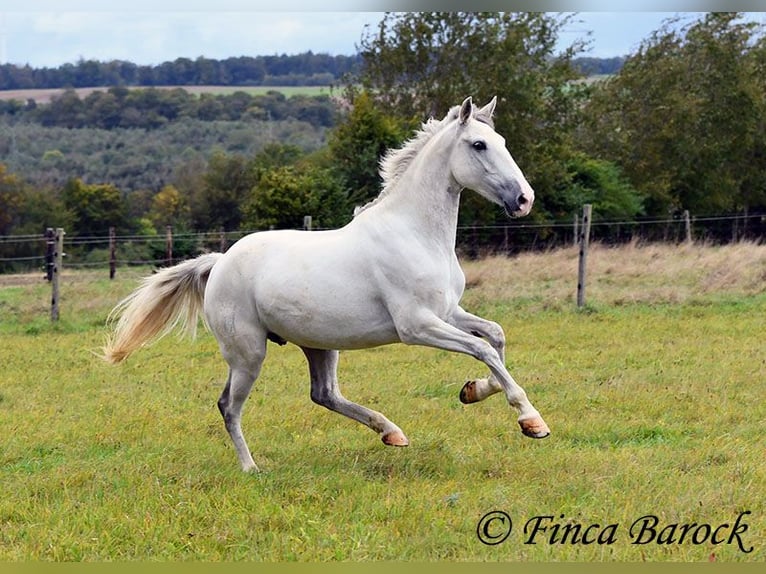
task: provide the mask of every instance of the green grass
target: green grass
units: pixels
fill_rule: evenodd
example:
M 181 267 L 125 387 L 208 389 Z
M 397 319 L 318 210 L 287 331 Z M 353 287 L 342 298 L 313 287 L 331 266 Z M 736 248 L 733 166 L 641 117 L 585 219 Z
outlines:
M 483 366 L 469 358 L 435 350 L 400 345 L 341 354 L 340 377 L 346 396 L 385 413 L 406 432 L 412 443 L 407 449 L 386 448 L 369 429 L 310 403 L 304 358 L 298 348 L 273 346 L 245 412 L 243 426 L 262 474 L 243 475 L 215 405 L 226 370 L 213 338 L 205 332 L 194 342 L 171 337 L 140 351 L 119 367 L 109 366 L 94 356 L 106 335 L 102 325 L 110 306 L 135 285 L 136 274 L 119 271 L 117 281 L 74 274 L 62 284 L 62 322 L 53 327 L 47 319 L 47 285 L 0 286 L 0 331 L 2 370 L 0 389 L 0 484 L 0 560 L 183 560 L 353 560 L 710 561 L 753 561 L 766 557 L 764 430 L 766 375 L 763 335 L 766 293 L 700 293 L 688 300 L 606 304 L 595 300 L 585 313 L 561 303 L 486 298 L 481 285 L 468 291 L 466 302 L 507 329 L 509 369 L 551 426 L 552 436 L 540 442 L 522 437 L 508 404 L 498 395 L 476 405 L 462 405 L 456 397 L 464 380 L 483 374 Z M 749 527 L 741 539 L 753 552 L 744 554 L 736 544 L 630 544 L 629 525 L 646 514 L 656 515 L 661 523 L 732 523 L 743 510 Z M 561 524 L 617 524 L 616 541 L 611 545 L 550 543 L 543 535 L 525 545 L 524 522 L 548 514 Z M 475 535 L 479 519 L 491 510 L 504 510 L 513 518 L 514 530 L 504 544 L 482 545 Z

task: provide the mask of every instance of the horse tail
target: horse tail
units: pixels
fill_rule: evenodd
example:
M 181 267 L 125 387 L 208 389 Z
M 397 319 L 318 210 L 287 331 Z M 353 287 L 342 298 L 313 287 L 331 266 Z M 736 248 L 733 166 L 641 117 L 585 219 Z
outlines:
M 116 322 L 113 334 L 107 341 L 103 349 L 103 358 L 110 363 L 119 363 L 140 347 L 164 336 L 180 325 L 182 331 L 194 336 L 202 309 L 204 293 L 211 270 L 222 254 L 218 253 L 210 253 L 161 270 L 143 279 L 139 288 L 118 303 L 110 313 L 107 321 L 108 325 Z

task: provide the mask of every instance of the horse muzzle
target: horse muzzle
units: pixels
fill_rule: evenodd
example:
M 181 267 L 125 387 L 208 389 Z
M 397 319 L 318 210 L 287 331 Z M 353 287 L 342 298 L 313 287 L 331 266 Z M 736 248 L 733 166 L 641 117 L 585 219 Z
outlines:
M 504 200 L 503 205 L 506 213 L 509 217 L 514 218 L 522 217 L 528 215 L 532 208 L 534 201 L 534 196 L 523 193 L 519 193 L 512 201 Z

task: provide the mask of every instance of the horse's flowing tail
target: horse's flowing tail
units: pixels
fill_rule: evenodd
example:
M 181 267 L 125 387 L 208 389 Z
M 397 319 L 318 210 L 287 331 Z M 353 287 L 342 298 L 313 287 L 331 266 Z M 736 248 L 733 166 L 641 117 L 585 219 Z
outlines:
M 194 335 L 202 309 L 204 292 L 211 269 L 222 254 L 218 253 L 209 253 L 168 268 L 162 269 L 156 273 L 143 279 L 140 287 L 116 305 L 109 315 L 108 323 L 116 322 L 114 332 L 103 348 L 104 358 L 110 363 L 119 363 L 140 347 L 167 334 L 179 325 L 184 332 Z

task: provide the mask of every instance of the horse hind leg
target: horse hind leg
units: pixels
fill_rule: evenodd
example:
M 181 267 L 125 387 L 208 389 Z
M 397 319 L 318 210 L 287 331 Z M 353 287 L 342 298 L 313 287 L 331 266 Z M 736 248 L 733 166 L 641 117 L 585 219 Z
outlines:
M 224 421 L 225 427 L 234 445 L 242 470 L 246 472 L 258 472 L 258 468 L 253 459 L 243 434 L 241 426 L 242 409 L 245 401 L 251 390 L 256 377 L 251 371 L 242 369 L 230 368 L 227 382 L 217 404 Z
M 364 424 L 379 434 L 383 443 L 390 446 L 407 446 L 410 442 L 399 427 L 386 418 L 383 414 L 348 400 L 341 394 L 337 379 L 338 351 L 302 348 L 308 361 L 311 381 L 311 397 L 314 402 L 331 410 Z
M 248 354 L 240 353 L 226 357 L 229 364 L 229 373 L 227 381 L 217 404 L 224 421 L 225 427 L 234 445 L 242 470 L 246 472 L 255 472 L 259 470 L 253 459 L 242 431 L 241 422 L 243 406 L 251 391 L 254 383 L 260 372 L 265 355 L 266 345 L 264 340 L 258 339 L 254 348 L 250 348 Z

